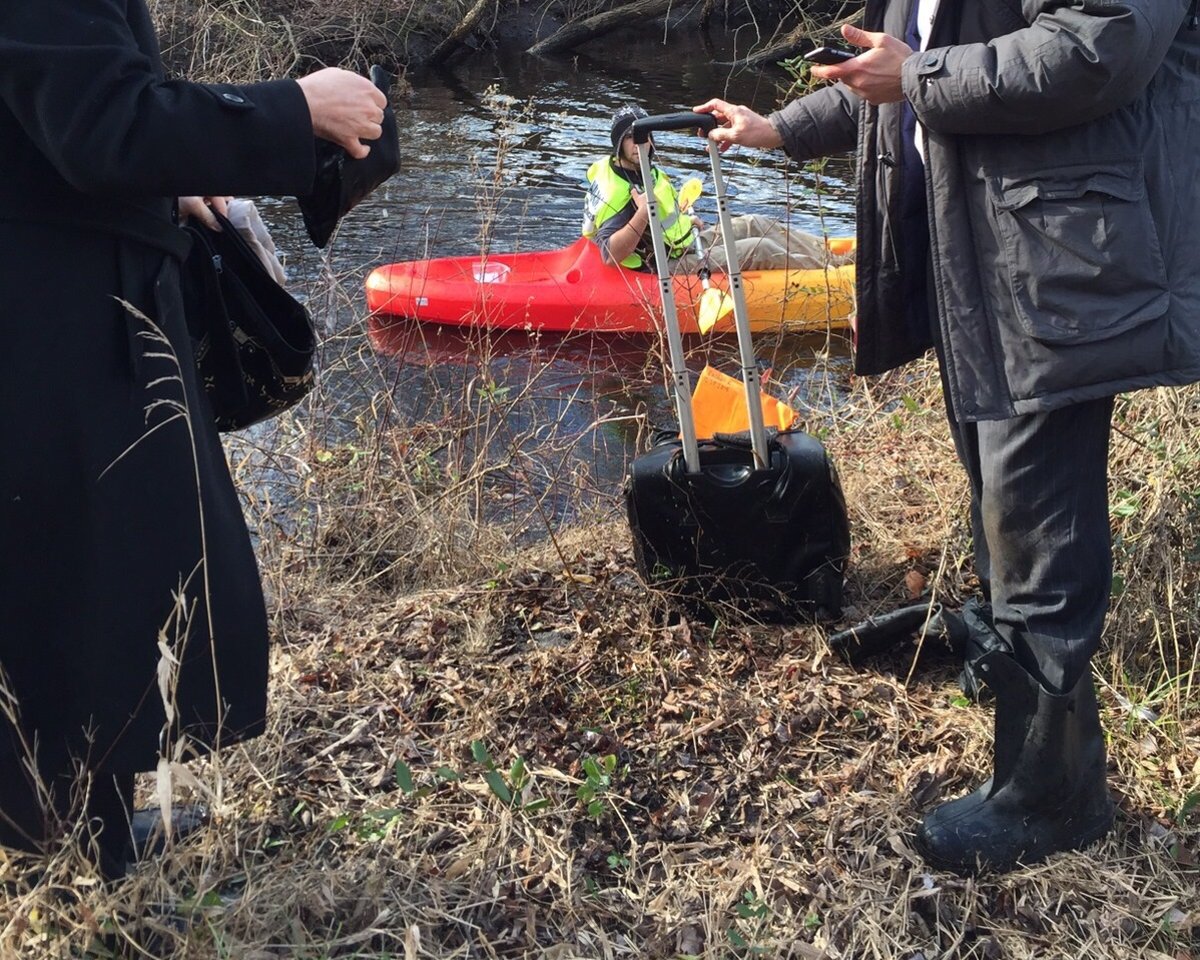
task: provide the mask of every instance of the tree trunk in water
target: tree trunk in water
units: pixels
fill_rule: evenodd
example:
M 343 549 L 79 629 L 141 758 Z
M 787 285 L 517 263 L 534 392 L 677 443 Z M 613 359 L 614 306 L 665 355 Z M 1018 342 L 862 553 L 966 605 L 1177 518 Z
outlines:
M 657 17 L 668 13 L 673 4 L 678 4 L 680 0 L 637 0 L 631 3 L 624 4 L 618 9 L 605 12 L 576 23 L 569 23 L 549 37 L 533 45 L 528 52 L 539 55 L 569 51 L 586 42 L 625 26 L 636 20 Z
M 431 65 L 436 65 L 444 62 L 461 45 L 464 40 L 475 28 L 488 10 L 495 6 L 496 0 L 478 0 L 462 21 L 450 34 L 447 38 L 436 47 L 430 55 L 427 62 Z
M 735 61 L 719 61 L 720 65 L 742 69 L 779 61 L 797 53 L 801 47 L 808 49 L 815 44 L 810 41 L 811 27 L 807 24 L 802 24 L 792 30 L 780 40 L 745 57 Z
M 854 9 L 851 13 L 831 23 L 815 24 L 811 22 L 803 22 L 777 42 L 736 61 L 721 61 L 718 65 L 742 69 L 780 61 L 820 44 L 813 38 L 813 33 L 818 31 L 821 36 L 832 33 L 839 35 L 842 24 L 857 24 L 861 21 L 862 9 Z M 845 11 L 847 5 L 843 4 L 841 10 Z

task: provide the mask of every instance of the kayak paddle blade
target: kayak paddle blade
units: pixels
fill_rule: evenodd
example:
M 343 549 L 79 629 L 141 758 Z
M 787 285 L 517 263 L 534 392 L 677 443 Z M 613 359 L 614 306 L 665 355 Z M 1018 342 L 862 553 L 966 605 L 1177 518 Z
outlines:
M 702 183 L 699 178 L 693 177 L 684 182 L 681 186 L 677 199 L 678 206 L 681 210 L 686 211 L 692 206 L 702 193 Z
M 715 326 L 717 322 L 732 311 L 733 307 L 732 299 L 725 293 L 718 289 L 710 287 L 704 290 L 699 302 L 698 325 L 701 333 L 707 333 Z

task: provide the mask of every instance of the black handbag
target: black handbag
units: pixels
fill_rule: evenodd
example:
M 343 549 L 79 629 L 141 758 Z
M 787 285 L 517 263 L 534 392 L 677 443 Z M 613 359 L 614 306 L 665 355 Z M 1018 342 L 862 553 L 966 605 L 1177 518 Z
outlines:
M 181 278 L 187 322 L 197 366 L 218 430 L 238 430 L 269 418 L 293 406 L 313 388 L 316 334 L 308 311 L 275 280 L 230 220 L 213 211 L 223 230 L 216 232 L 194 221 L 183 228 L 192 235 L 192 248 L 182 267 Z

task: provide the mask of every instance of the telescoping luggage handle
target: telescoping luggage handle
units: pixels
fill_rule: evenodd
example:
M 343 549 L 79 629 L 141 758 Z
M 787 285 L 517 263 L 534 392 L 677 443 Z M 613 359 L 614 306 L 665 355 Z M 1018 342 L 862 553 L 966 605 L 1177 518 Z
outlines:
M 687 371 L 659 205 L 654 192 L 650 156 L 650 134 L 657 131 L 690 130 L 710 131 L 718 124 L 711 114 L 684 112 L 652 116 L 636 120 L 631 128 L 638 149 L 640 168 L 649 208 L 649 221 L 670 352 L 672 378 L 686 470 L 695 474 L 700 471 L 699 452 L 691 401 L 690 377 Z M 718 146 L 711 140 L 706 139 L 713 175 L 721 233 L 727 260 L 726 274 L 733 303 L 742 377 L 746 392 L 752 450 L 757 469 L 769 466 L 769 450 L 762 412 L 759 381 L 741 273 L 726 196 Z

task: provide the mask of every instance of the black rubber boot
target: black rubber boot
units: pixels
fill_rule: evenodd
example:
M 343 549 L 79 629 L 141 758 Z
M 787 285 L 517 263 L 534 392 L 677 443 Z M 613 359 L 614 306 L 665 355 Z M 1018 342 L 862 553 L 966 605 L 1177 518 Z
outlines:
M 130 861 L 138 861 L 158 856 L 164 851 L 166 841 L 161 810 L 157 806 L 134 812 L 130 820 Z M 210 818 L 207 807 L 200 804 L 171 806 L 171 826 L 172 842 L 177 843 L 207 824 Z
M 1087 672 L 1067 694 L 1051 694 L 1010 656 L 1001 651 L 982 655 L 975 666 L 996 696 L 993 776 L 975 792 L 936 808 L 925 817 L 916 834 L 916 846 L 929 865 L 965 875 L 984 870 L 1003 872 L 1019 864 L 1033 864 L 1056 852 L 1079 849 L 1104 836 L 1113 824 L 1113 806 L 1105 780 L 1105 748 L 1091 676 Z

